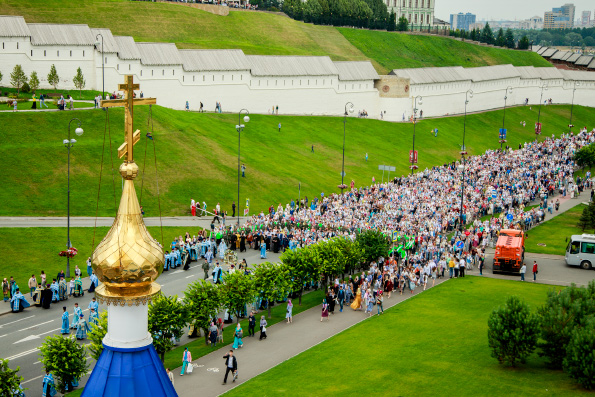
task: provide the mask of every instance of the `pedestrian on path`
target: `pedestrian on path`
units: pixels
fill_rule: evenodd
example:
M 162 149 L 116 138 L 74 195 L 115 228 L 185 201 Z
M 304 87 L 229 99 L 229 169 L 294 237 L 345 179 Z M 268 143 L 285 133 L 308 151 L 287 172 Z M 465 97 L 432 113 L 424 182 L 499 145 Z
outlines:
M 80 314 L 79 319 L 77 325 L 76 338 L 79 340 L 83 340 L 87 338 L 87 333 L 91 331 L 87 322 L 84 318 L 83 314 Z
M 254 315 L 254 311 L 251 311 L 251 312 L 248 318 L 249 324 L 249 336 L 254 337 L 255 333 L 255 328 L 256 320 Z
M 233 381 L 234 383 L 237 378 L 237 360 L 235 356 L 233 354 L 233 350 L 230 350 L 223 358 L 225 359 L 226 367 L 226 371 L 223 383 L 221 384 L 225 385 L 227 382 L 227 380 L 229 372 L 232 372 L 233 378 L 232 383 Z
M 235 330 L 234 334 L 234 338 L 233 349 L 237 349 L 243 347 L 243 340 L 242 342 L 243 335 L 243 331 L 241 327 L 240 323 L 238 323 Z
M 292 315 L 293 305 L 291 300 L 289 297 L 287 304 L 286 314 L 287 324 L 292 323 Z
M 523 264 L 520 270 L 521 280 L 521 281 L 525 281 L 526 266 L 523 262 Z
M 172 385 L 174 385 L 174 379 L 173 372 L 171 372 L 169 368 L 166 368 L 166 372 L 170 381 L 172 382 Z
M 181 371 L 180 376 L 183 376 L 185 371 L 188 367 L 190 364 L 192 360 L 191 352 L 189 351 L 187 347 L 186 347 L 183 353 L 183 362 Z M 191 372 L 190 370 L 187 372 Z
M 62 319 L 61 334 L 68 334 L 70 333 L 69 324 L 69 314 L 66 307 L 63 307 L 63 313 L 61 319 Z
M 52 374 L 47 370 L 46 369 L 46 374 L 43 379 L 42 388 L 42 397 L 52 397 L 56 395 L 55 384 Z
M 533 275 L 533 282 L 537 281 L 536 280 L 536 278 L 538 271 L 538 265 L 536 261 L 535 262 L 534 260 L 532 269 Z
M 329 311 L 327 302 L 325 297 L 325 299 L 323 299 L 322 309 L 321 320 L 320 319 L 321 323 L 325 317 L 328 321 L 329 319 Z
M 35 290 L 37 286 L 37 282 L 36 278 L 34 274 L 32 274 L 32 275 L 28 282 L 28 286 L 30 289 L 30 294 L 31 298 L 33 297 L 33 293 Z
M 268 324 L 266 320 L 264 315 L 262 315 L 260 321 L 260 335 L 259 340 L 266 339 L 267 337 L 266 331 L 266 327 Z

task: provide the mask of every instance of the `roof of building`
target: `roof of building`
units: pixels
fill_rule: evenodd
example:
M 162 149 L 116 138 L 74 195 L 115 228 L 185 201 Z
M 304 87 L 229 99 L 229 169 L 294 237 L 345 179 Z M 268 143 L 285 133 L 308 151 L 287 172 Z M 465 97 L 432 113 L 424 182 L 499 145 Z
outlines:
M 145 65 L 161 66 L 168 65 L 182 65 L 183 63 L 178 50 L 174 43 L 136 43 L 136 45 L 140 54 L 141 63 Z
M 397 69 L 392 70 L 389 74 L 404 78 L 408 78 L 411 84 L 426 84 L 441 83 L 461 81 L 467 81 L 471 79 L 468 76 L 464 75 L 464 68 L 460 66 L 453 67 L 439 67 L 419 68 Z
M 595 69 L 595 57 L 587 67 L 589 69 Z
M 103 38 L 103 53 L 118 53 L 119 47 L 112 34 L 111 30 L 103 28 L 91 28 L 91 32 L 97 44 L 97 42 L 101 43 L 95 47 L 100 51 L 102 50 L 102 36 Z M 101 36 L 97 35 L 101 34 Z
M 64 46 L 68 45 L 83 46 L 93 46 L 95 42 L 95 38 L 87 24 L 27 24 L 31 33 L 31 43 L 34 45 L 53 45 Z
M 542 54 L 546 51 L 547 51 L 549 47 L 541 47 L 538 51 L 537 49 L 537 53 L 541 55 Z
M 582 55 L 575 63 L 575 65 L 580 66 L 586 66 L 590 64 L 594 57 L 591 55 Z
M 577 61 L 582 55 L 579 53 L 575 53 L 570 56 L 570 57 L 565 60 L 566 62 L 573 63 Z
M 31 35 L 28 27 L 23 17 L 21 16 L 0 16 L 0 37 L 28 37 Z
M 567 53 L 560 58 L 560 60 L 565 61 L 571 56 L 573 55 L 573 52 L 572 51 L 568 51 Z
M 563 58 L 568 52 L 569 51 L 558 51 L 553 55 L 551 56 L 551 60 L 559 60 Z
M 516 67 L 517 72 L 519 72 L 521 79 L 540 79 L 545 80 L 558 79 L 562 79 L 563 77 L 558 68 L 552 67 L 541 67 L 525 66 L 523 67 Z
M 584 81 L 595 81 L 595 73 L 589 71 L 567 70 L 560 70 L 560 71 L 563 75 L 565 80 Z
M 370 61 L 347 61 L 345 62 L 334 62 L 339 74 L 339 80 L 347 81 L 376 80 L 380 78 Z
M 123 60 L 141 60 L 141 55 L 136 43 L 132 37 L 128 36 L 114 36 L 114 40 L 118 48 L 118 57 Z
M 243 51 L 238 49 L 225 49 L 223 50 L 180 50 L 179 52 L 183 65 L 185 71 L 232 71 L 249 70 L 250 66 Z
M 478 82 L 491 80 L 495 80 L 520 77 L 519 73 L 514 66 L 508 64 L 506 65 L 497 65 L 480 67 L 468 68 L 464 68 L 464 75 L 468 76 L 470 80 L 474 82 Z
M 531 51 L 536 52 L 538 52 L 542 47 L 538 45 L 534 45 L 531 47 Z
M 541 54 L 543 58 L 548 58 L 554 55 L 554 54 L 559 51 L 555 48 L 549 48 Z
M 248 55 L 246 57 L 250 65 L 251 72 L 253 76 L 327 76 L 338 75 L 338 70 L 329 57 L 325 56 L 270 56 Z

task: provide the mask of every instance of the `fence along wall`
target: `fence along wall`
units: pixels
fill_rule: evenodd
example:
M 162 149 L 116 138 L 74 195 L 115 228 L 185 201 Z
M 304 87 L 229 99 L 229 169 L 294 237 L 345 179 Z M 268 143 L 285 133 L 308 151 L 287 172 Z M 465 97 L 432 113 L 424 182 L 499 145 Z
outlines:
M 113 36 L 109 29 L 92 29 L 85 25 L 27 24 L 22 17 L 0 16 L 0 71 L 4 74 L 3 85 L 9 85 L 10 73 L 16 64 L 20 64 L 27 75 L 36 70 L 43 88 L 49 88 L 47 78 L 51 65 L 55 65 L 60 78 L 57 90 L 74 88 L 72 79 L 80 66 L 86 79 L 86 89 L 102 90 L 102 67 L 101 34 L 103 38 L 103 56 L 106 92 L 114 92 L 124 75 L 132 74 L 141 85 L 144 95 L 157 97 L 159 105 L 182 110 L 188 100 L 191 110 L 197 110 L 202 102 L 206 110 L 214 110 L 216 102 L 220 102 L 224 111 L 234 112 L 247 107 L 254 113 L 267 113 L 278 105 L 280 114 L 311 115 L 342 115 L 346 102 L 352 102 L 358 111 L 366 110 L 371 118 L 380 118 L 381 111 L 385 120 L 400 121 L 411 116 L 414 96 L 421 95 L 424 99 L 422 108 L 426 117 L 459 114 L 464 111 L 465 92 L 471 88 L 475 95 L 468 105 L 469 112 L 503 107 L 505 88 L 512 87 L 514 93 L 508 95 L 507 105 L 522 104 L 527 97 L 530 104 L 538 104 L 541 86 L 546 82 L 549 87 L 543 98 L 552 98 L 555 103 L 570 103 L 574 81 L 581 82 L 575 96 L 575 103 L 592 107 L 594 102 L 595 73 L 505 65 L 477 68 L 448 67 L 442 68 L 396 69 L 387 76 L 378 76 L 370 62 L 333 62 L 329 57 L 299 56 L 249 56 L 238 50 L 179 50 L 173 43 L 137 43 L 131 37 Z M 391 87 L 387 93 L 380 92 L 386 85 Z

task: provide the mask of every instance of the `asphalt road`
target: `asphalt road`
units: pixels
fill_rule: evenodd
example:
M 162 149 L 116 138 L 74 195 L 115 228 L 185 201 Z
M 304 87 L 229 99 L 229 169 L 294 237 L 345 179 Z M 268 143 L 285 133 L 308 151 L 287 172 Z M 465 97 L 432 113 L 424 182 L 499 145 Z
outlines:
M 11 368 L 20 367 L 19 374 L 24 377 L 23 387 L 29 388 L 26 395 L 37 395 L 37 391 L 41 392 L 41 385 L 44 369 L 39 360 L 39 353 L 38 349 L 46 336 L 60 333 L 61 323 L 62 307 L 66 306 L 72 320 L 73 307 L 76 301 L 83 310 L 83 314 L 88 318 L 88 306 L 95 293 L 85 293 L 84 297 L 78 298 L 70 298 L 63 302 L 52 304 L 51 308 L 46 310 L 32 306 L 19 313 L 10 313 L 0 316 L 0 358 L 9 359 Z M 167 295 L 177 295 L 180 299 L 188 284 L 204 277 L 201 262 L 192 262 L 190 269 L 186 272 L 180 268 L 163 273 L 157 281 L 162 287 L 163 293 Z M 260 259 L 260 251 L 250 250 L 237 256 L 240 261 L 245 258 L 249 264 L 256 264 L 265 261 L 276 261 L 279 255 L 267 251 L 267 259 Z M 189 339 L 185 334 L 181 339 L 180 344 L 188 343 Z M 85 278 L 82 283 L 86 289 L 89 285 L 89 278 Z M 100 312 L 107 309 L 105 305 L 99 305 Z M 87 378 L 82 378 L 81 385 L 85 384 Z M 89 358 L 90 365 L 95 363 Z M 27 294 L 27 301 L 32 302 Z M 1 305 L 9 305 L 2 301 Z

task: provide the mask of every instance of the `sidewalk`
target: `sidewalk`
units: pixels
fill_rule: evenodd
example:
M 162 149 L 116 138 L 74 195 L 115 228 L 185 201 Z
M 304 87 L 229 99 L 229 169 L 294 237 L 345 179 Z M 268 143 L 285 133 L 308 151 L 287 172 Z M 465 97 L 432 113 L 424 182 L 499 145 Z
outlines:
M 222 384 L 225 373 L 225 363 L 222 357 L 231 349 L 231 345 L 193 361 L 194 372 L 180 377 L 180 368 L 173 370 L 175 378 L 175 388 L 180 396 L 195 396 L 199 387 L 201 396 L 217 396 L 227 391 L 231 388 L 252 378 L 341 332 L 358 323 L 367 319 L 368 315 L 361 311 L 354 311 L 346 304 L 343 313 L 339 312 L 339 305 L 335 306 L 335 314 L 330 316 L 330 321 L 320 322 L 321 310 L 321 305 L 294 316 L 292 324 L 279 323 L 267 328 L 267 339 L 259 340 L 259 332 L 253 337 L 243 337 L 244 347 L 234 351 L 238 364 L 238 378 L 234 384 L 230 375 L 227 386 Z M 412 295 L 407 289 L 401 297 L 398 292 L 389 299 L 385 297 L 384 302 L 385 310 L 405 300 L 422 292 L 422 288 L 417 287 Z M 436 286 L 448 280 L 448 278 L 436 280 Z M 266 311 L 257 314 L 257 325 L 261 314 L 266 315 Z M 377 307 L 373 306 L 373 313 L 377 312 Z M 247 328 L 243 333 L 247 335 Z
M 0 217 L 0 228 L 18 228 L 41 227 L 67 227 L 67 217 Z M 198 226 L 206 229 L 210 229 L 210 224 L 213 219 L 213 216 L 194 217 L 190 216 L 178 216 L 176 217 L 146 217 L 144 220 L 146 226 L 162 226 L 166 227 L 177 226 Z M 91 217 L 74 217 L 70 216 L 70 227 L 95 227 L 95 218 Z M 97 217 L 97 227 L 110 227 L 113 223 L 114 217 Z M 237 223 L 237 218 L 228 217 L 226 220 L 226 225 L 232 225 Z M 240 219 L 240 224 L 244 224 L 249 218 L 241 216 Z

